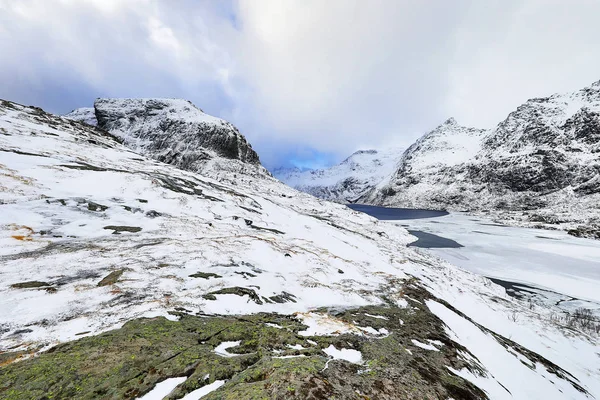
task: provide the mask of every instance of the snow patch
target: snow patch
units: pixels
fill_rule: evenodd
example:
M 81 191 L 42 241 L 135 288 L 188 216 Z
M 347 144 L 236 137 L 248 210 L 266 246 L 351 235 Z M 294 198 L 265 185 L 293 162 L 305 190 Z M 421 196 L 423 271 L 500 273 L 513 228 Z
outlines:
M 209 384 L 204 386 L 191 392 L 184 396 L 181 400 L 200 400 L 204 396 L 216 390 L 225 384 L 226 381 L 222 380 L 217 380 Z
M 159 383 L 149 392 L 145 395 L 137 399 L 139 400 L 163 400 L 167 396 L 179 385 L 187 380 L 187 377 L 178 377 L 176 378 L 170 378 L 163 381 Z
M 411 342 L 416 346 L 423 349 L 428 350 L 434 351 L 438 351 L 440 350 L 436 347 L 430 344 L 426 344 L 414 339 L 412 339 Z
M 226 341 L 228 342 L 223 342 L 218 345 L 214 350 L 214 352 L 220 356 L 225 357 L 235 357 L 241 355 L 239 354 L 233 354 L 228 352 L 227 349 L 235 347 L 240 345 L 241 341 Z
M 350 349 L 337 349 L 335 346 L 331 345 L 329 347 L 322 350 L 327 354 L 334 359 L 341 359 L 356 364 L 360 364 L 362 361 L 362 356 L 361 352 L 356 350 Z

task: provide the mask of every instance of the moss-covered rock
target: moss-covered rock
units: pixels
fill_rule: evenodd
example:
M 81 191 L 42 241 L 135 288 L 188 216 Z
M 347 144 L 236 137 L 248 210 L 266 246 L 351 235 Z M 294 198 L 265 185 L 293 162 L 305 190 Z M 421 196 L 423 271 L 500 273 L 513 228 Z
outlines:
M 195 316 L 178 312 L 179 321 L 171 321 L 164 318 L 140 319 L 128 322 L 121 329 L 59 345 L 36 357 L 0 367 L 0 398 L 13 400 L 41 398 L 66 399 L 132 399 L 147 393 L 159 382 L 170 377 L 187 376 L 187 380 L 170 394 L 170 399 L 175 399 L 216 380 L 225 380 L 226 384 L 207 396 L 208 400 L 241 399 L 403 399 L 426 398 L 485 399 L 486 394 L 449 370 L 466 368 L 477 374 L 482 371 L 480 366 L 463 358 L 469 351 L 452 341 L 446 334 L 442 322 L 424 306 L 429 294 L 424 290 L 408 285 L 403 291 L 415 301 L 409 307 L 403 308 L 390 304 L 343 310 L 317 310 L 356 328 L 356 334 L 347 333 L 335 336 L 304 336 L 298 332 L 307 329 L 296 317 L 266 313 L 242 316 Z M 341 360 L 331 360 L 322 350 L 330 346 L 361 351 L 362 363 L 354 364 Z M 224 358 L 213 350 L 223 342 L 235 342 L 240 344 L 226 350 L 233 356 Z M 248 295 L 246 288 L 234 287 L 212 293 Z M 427 350 L 415 345 L 413 339 L 425 343 L 437 343 L 438 351 Z M 19 358 L 5 356 L 11 361 Z
M 191 377 L 177 392 L 186 393 L 209 383 L 203 379 L 208 373 L 211 381 L 218 379 L 230 379 L 266 357 L 275 349 L 286 350 L 288 344 L 307 343 L 295 333 L 303 327 L 300 323 L 290 318 L 268 314 L 240 317 L 198 317 L 182 315 L 180 321 L 170 321 L 164 318 L 141 319 L 128 322 L 120 329 L 57 346 L 35 358 L 10 364 L 0 368 L 0 399 L 36 399 L 44 397 L 58 399 L 111 399 L 134 398 L 152 389 L 155 384 L 169 377 L 185 375 Z M 234 357 L 221 357 L 213 351 L 222 341 L 241 341 L 241 345 L 228 351 L 241 354 Z M 268 326 L 267 321 L 287 327 L 285 330 Z
M 113 230 L 113 234 L 119 234 L 122 232 L 127 232 L 136 233 L 141 231 L 142 229 L 141 227 L 125 226 L 114 226 L 110 225 L 112 226 L 106 226 L 102 229 L 111 230 Z
M 190 277 L 197 278 L 209 279 L 212 278 L 221 278 L 222 276 L 215 273 L 210 273 L 200 272 L 196 272 L 198 273 L 191 274 Z
M 46 282 L 38 281 L 25 281 L 27 282 L 22 282 L 16 283 L 11 285 L 11 288 L 20 289 L 41 288 L 50 286 L 50 283 Z
M 243 287 L 239 287 L 230 287 L 211 292 L 203 296 L 206 300 L 217 300 L 216 295 L 230 294 L 234 294 L 240 296 L 248 296 L 251 300 L 260 305 L 264 303 L 263 302 L 256 292 L 255 290 Z
M 98 282 L 97 286 L 106 286 L 115 284 L 124 272 L 123 268 L 118 270 L 114 271 L 109 274 L 105 277 L 99 282 Z

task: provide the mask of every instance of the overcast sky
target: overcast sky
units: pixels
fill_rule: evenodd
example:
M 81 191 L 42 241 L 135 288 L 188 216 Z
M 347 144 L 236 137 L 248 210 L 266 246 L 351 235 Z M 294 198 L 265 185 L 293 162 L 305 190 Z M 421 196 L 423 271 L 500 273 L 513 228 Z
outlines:
M 452 115 L 460 124 L 491 128 L 526 99 L 580 88 L 600 79 L 600 1 L 596 0 L 430 0 L 416 1 L 386 0 L 241 0 L 237 1 L 153 0 L 0 0 L 0 98 L 41 107 L 51 112 L 64 113 L 81 106 L 91 106 L 96 97 L 178 97 L 188 99 L 208 113 L 230 120 L 246 135 L 268 168 L 283 165 L 318 166 L 339 161 L 357 149 L 391 146 L 405 146 Z

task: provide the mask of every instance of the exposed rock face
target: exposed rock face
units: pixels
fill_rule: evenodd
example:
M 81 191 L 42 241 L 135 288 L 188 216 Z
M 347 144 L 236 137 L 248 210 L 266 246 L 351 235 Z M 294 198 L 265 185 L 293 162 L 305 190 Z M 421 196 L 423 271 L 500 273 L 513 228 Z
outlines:
M 600 214 L 596 205 L 600 199 L 600 81 L 577 92 L 529 100 L 511 113 L 493 129 L 487 131 L 459 126 L 454 120 L 449 120 L 424 136 L 405 152 L 394 174 L 360 199 L 364 202 L 387 205 L 476 211 L 491 210 L 501 213 L 509 211 L 519 214 L 509 216 L 525 221 L 539 220 L 540 214 L 544 214 L 543 220 L 571 224 L 564 228 L 572 228 L 573 224 L 596 225 Z
M 343 203 L 352 203 L 364 193 L 393 172 L 397 162 L 403 152 L 398 149 L 392 149 L 387 151 L 369 150 L 359 150 L 340 163 L 330 168 L 304 171 L 297 169 L 280 169 L 273 171 L 274 176 L 290 186 L 320 198 Z
M 208 115 L 188 101 L 177 99 L 97 99 L 94 104 L 95 112 L 99 127 L 123 139 L 125 145 L 140 153 L 189 171 L 201 171 L 206 163 L 216 157 L 239 161 L 251 165 L 260 166 L 260 159 L 246 139 L 230 122 Z

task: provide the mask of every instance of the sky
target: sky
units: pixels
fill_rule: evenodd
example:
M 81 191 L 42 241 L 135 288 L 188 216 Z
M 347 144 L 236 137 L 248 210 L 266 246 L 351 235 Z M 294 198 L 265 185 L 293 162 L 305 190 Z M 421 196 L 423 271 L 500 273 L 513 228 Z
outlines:
M 451 116 L 462 125 L 491 128 L 527 99 L 576 90 L 600 80 L 600 0 L 420 0 L 324 0 L 0 0 L 0 98 L 63 114 L 77 107 L 91 106 L 97 97 L 172 97 L 188 99 L 206 112 L 233 122 L 248 139 L 267 168 L 297 166 L 305 168 L 323 167 L 339 162 L 358 149 L 407 146 Z

